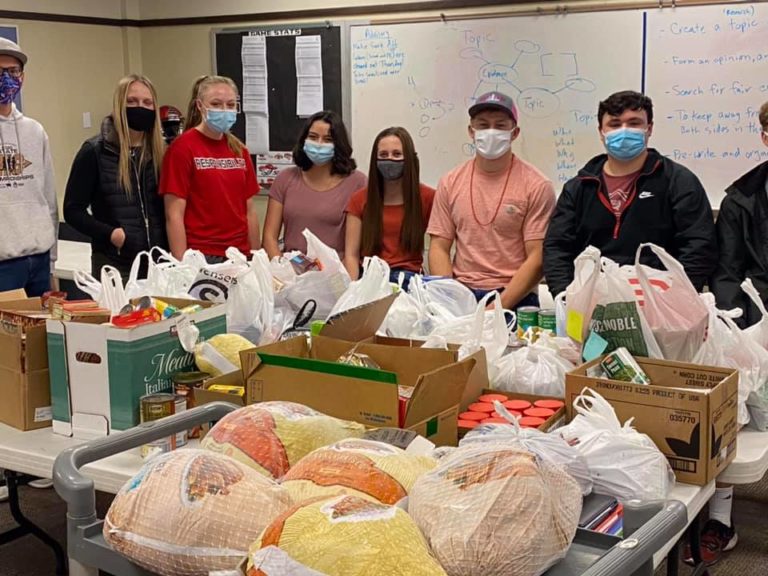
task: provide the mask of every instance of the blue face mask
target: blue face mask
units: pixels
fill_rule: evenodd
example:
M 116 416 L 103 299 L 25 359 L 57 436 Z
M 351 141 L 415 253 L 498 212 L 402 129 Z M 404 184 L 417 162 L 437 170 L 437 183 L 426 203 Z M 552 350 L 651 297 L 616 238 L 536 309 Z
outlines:
M 620 128 L 604 134 L 605 140 L 605 146 L 607 153 L 615 159 L 628 161 L 636 158 L 646 149 L 646 130 L 631 128 Z
M 21 86 L 21 79 L 12 77 L 8 72 L 3 72 L 0 76 L 0 104 L 8 104 L 12 102 L 20 90 Z
M 236 122 L 236 111 L 232 110 L 228 110 L 206 109 L 206 122 L 211 129 L 221 133 L 228 132 Z
M 334 158 L 335 148 L 334 144 L 322 144 L 312 141 L 306 140 L 303 149 L 305 153 L 312 163 L 316 165 L 322 165 L 328 163 Z

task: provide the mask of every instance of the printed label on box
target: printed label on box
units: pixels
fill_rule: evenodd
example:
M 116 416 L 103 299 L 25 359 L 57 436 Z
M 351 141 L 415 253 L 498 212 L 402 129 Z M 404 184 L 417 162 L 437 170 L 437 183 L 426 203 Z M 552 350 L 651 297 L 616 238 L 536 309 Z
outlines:
M 35 409 L 34 422 L 37 423 L 52 420 L 52 406 L 45 406 L 43 407 L 39 407 Z

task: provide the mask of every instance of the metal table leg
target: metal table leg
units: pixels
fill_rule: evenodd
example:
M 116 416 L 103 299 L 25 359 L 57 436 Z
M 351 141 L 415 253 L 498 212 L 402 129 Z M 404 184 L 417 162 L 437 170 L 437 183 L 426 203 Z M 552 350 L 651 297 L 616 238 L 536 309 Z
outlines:
M 18 487 L 35 478 L 20 474 L 6 469 L 4 473 L 9 496 L 8 500 L 11 516 L 18 526 L 0 534 L 0 545 L 6 544 L 27 535 L 32 535 L 41 541 L 54 552 L 56 567 L 55 576 L 64 576 L 68 575 L 66 557 L 62 548 L 57 541 L 30 520 L 24 516 L 19 503 Z
M 691 547 L 691 554 L 694 564 L 694 568 L 690 576 L 708 576 L 708 570 L 701 557 L 701 542 L 700 538 L 701 530 L 701 515 L 699 513 L 688 528 L 688 536 Z

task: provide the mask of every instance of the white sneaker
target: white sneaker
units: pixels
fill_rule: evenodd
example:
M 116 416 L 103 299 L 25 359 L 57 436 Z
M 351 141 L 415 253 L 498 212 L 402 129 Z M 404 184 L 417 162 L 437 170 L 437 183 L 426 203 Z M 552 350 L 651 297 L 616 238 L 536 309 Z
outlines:
M 9 494 L 7 486 L 3 485 L 4 486 L 0 486 L 0 502 L 4 502 L 8 500 L 9 496 Z
M 40 489 L 47 489 L 52 487 L 53 483 L 52 479 L 47 479 L 41 478 L 28 482 L 28 485 L 33 488 Z

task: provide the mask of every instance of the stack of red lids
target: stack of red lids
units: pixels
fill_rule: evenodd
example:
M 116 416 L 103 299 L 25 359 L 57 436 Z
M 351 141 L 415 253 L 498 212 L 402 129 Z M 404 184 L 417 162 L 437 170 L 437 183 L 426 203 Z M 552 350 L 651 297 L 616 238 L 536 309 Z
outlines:
M 459 414 L 458 423 L 459 428 L 470 429 L 482 424 L 494 423 L 499 424 L 509 424 L 509 421 L 496 412 L 493 402 L 498 401 L 504 406 L 511 415 L 517 417 L 519 424 L 523 427 L 537 428 L 543 424 L 560 409 L 564 406 L 564 402 L 554 399 L 545 399 L 537 400 L 532 404 L 528 400 L 511 398 L 504 394 L 494 393 L 481 395 L 476 402 L 468 406 L 468 411 Z

